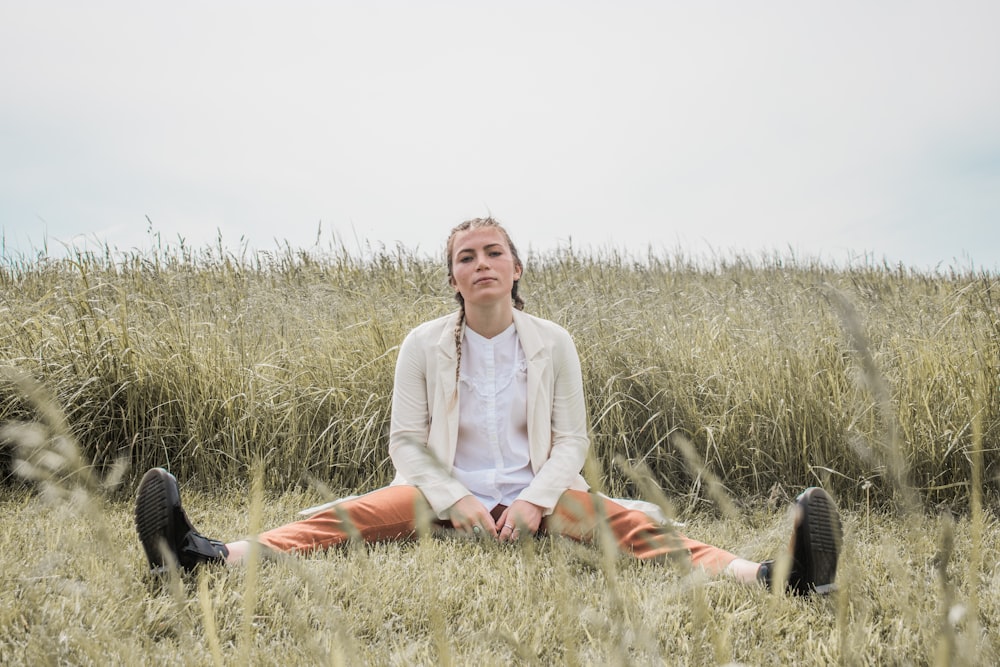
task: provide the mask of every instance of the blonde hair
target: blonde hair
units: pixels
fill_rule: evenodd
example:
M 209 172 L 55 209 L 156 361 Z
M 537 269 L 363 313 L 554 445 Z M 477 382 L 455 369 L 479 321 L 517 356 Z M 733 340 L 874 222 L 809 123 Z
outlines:
M 491 217 L 467 220 L 454 227 L 451 231 L 446 244 L 447 276 L 450 284 L 453 278 L 453 258 L 455 238 L 461 232 L 477 229 L 486 228 L 495 229 L 500 232 L 512 255 L 516 266 L 523 271 L 524 266 L 516 248 L 506 230 L 498 221 Z M 460 292 L 455 290 L 455 298 L 460 307 L 459 316 L 454 333 L 457 359 L 456 368 L 456 398 L 457 395 L 461 361 L 461 346 L 462 330 L 465 320 L 464 298 Z M 518 280 L 514 280 L 511 290 L 511 297 L 514 308 L 523 311 L 525 303 L 518 290 Z

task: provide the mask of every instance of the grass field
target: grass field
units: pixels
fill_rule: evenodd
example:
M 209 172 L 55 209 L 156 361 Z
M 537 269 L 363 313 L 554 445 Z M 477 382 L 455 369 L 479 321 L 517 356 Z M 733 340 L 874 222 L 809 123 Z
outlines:
M 7 664 L 728 664 L 994 664 L 998 658 L 997 437 L 1000 426 L 1000 316 L 993 273 L 948 269 L 931 274 L 869 263 L 839 268 L 780 255 L 693 260 L 682 255 L 563 252 L 530 257 L 522 288 L 528 311 L 555 320 L 572 332 L 583 362 L 593 434 L 592 484 L 613 494 L 654 496 L 696 537 L 755 559 L 775 556 L 788 539 L 787 501 L 806 485 L 823 484 L 844 509 L 847 532 L 839 593 L 819 600 L 792 599 L 559 541 L 537 540 L 516 548 L 438 537 L 258 564 L 157 583 L 147 580 L 130 517 L 135 481 L 151 465 L 165 465 L 180 478 L 189 511 L 204 533 L 229 539 L 295 518 L 296 510 L 338 494 L 373 489 L 391 478 L 385 439 L 395 347 L 413 325 L 453 309 L 440 263 L 399 250 L 331 248 L 256 254 L 160 247 L 130 254 L 8 259 L 0 269 L 0 342 L 6 382 L 0 390 L 0 421 L 34 424 L 7 429 L 3 466 L 35 481 L 22 482 L 9 471 L 1 487 L 0 662 Z
M 780 597 L 728 581 L 708 581 L 673 568 L 644 565 L 563 541 L 539 540 L 519 549 L 452 538 L 429 538 L 413 543 L 361 547 L 232 570 L 203 570 L 198 576 L 159 584 L 144 578 L 142 554 L 131 524 L 131 506 L 124 501 L 87 509 L 66 501 L 55 506 L 18 492 L 3 500 L 0 636 L 4 664 L 478 664 L 843 664 L 996 664 L 999 572 L 994 556 L 999 546 L 995 521 L 986 522 L 983 542 L 974 550 L 970 521 L 920 515 L 902 521 L 886 514 L 846 514 L 847 544 L 838 593 L 818 600 Z M 685 530 L 759 559 L 774 554 L 784 543 L 788 519 L 783 512 L 754 509 L 737 520 L 695 516 Z M 250 530 L 248 503 L 244 495 L 185 493 L 191 516 L 201 528 L 213 535 L 242 535 Z M 315 500 L 315 494 L 290 493 L 262 498 L 260 520 L 268 526 L 289 520 L 297 509 Z M 948 534 L 955 536 L 952 549 L 944 548 Z

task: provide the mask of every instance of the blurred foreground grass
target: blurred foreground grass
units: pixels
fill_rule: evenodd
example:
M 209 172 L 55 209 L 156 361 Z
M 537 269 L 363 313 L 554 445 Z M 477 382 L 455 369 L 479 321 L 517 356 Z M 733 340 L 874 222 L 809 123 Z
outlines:
M 408 665 L 413 664 L 801 664 L 995 664 L 1000 646 L 998 534 L 993 518 L 986 523 L 985 562 L 976 563 L 968 520 L 922 516 L 902 520 L 884 513 L 846 515 L 846 545 L 838 593 L 826 598 L 793 599 L 729 581 L 710 581 L 669 566 L 641 564 L 624 557 L 606 560 L 597 548 L 544 538 L 516 548 L 449 537 L 356 548 L 260 563 L 252 569 L 206 568 L 194 576 L 159 584 L 149 582 L 127 501 L 81 508 L 70 501 L 50 505 L 34 493 L 9 493 L 0 505 L 4 549 L 0 553 L 0 586 L 5 602 L 0 613 L 0 652 L 3 664 L 348 664 Z M 690 515 L 686 533 L 754 558 L 770 557 L 785 545 L 789 523 L 786 512 L 757 508 L 734 520 Z M 249 531 L 246 493 L 203 494 L 184 489 L 186 505 L 195 523 L 209 535 L 236 537 Z M 266 498 L 261 519 L 266 526 L 289 521 L 298 509 L 317 500 L 316 494 L 291 493 Z M 955 536 L 952 550 L 943 549 L 948 534 Z

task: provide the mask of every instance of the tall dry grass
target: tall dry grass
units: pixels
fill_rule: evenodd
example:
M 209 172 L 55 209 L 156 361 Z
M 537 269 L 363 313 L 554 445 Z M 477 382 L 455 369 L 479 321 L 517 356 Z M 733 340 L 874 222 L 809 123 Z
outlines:
M 610 251 L 584 254 L 570 250 L 530 256 L 522 287 L 530 311 L 568 327 L 581 352 L 597 457 L 608 489 L 626 494 L 637 490 L 613 463 L 615 457 L 646 465 L 662 488 L 692 504 L 700 503 L 702 479 L 691 475 L 677 444 L 680 435 L 735 498 L 767 496 L 774 489 L 823 483 L 851 502 L 900 501 L 898 488 L 909 488 L 912 503 L 965 505 L 969 503 L 973 422 L 980 419 L 984 492 L 994 498 L 1000 416 L 1000 318 L 997 275 L 969 270 L 926 274 L 869 262 L 842 268 L 775 256 L 693 259 L 662 254 L 637 258 Z M 212 486 L 262 463 L 268 489 L 281 489 L 314 477 L 339 488 L 372 488 L 390 479 L 385 443 L 396 348 L 410 327 L 454 308 L 440 262 L 401 249 L 369 248 L 355 253 L 333 243 L 329 248 L 234 254 L 219 248 L 156 248 L 151 251 L 11 261 L 0 267 L 0 360 L 48 386 L 66 414 L 69 427 L 98 469 L 124 458 L 135 474 L 152 465 L 167 465 L 184 478 Z M 0 388 L 0 421 L 31 418 L 33 413 L 10 385 Z
M 37 490 L 10 489 L 0 497 L 0 527 L 5 547 L 0 553 L 0 664 L 132 665 L 137 664 L 437 665 L 886 664 L 995 665 L 1000 647 L 1000 562 L 996 557 L 1000 536 L 994 517 L 979 511 L 963 519 L 915 513 L 901 519 L 890 512 L 845 513 L 846 536 L 837 592 L 826 598 L 795 598 L 681 568 L 640 563 L 613 552 L 613 540 L 600 539 L 592 547 L 550 538 L 515 545 L 425 534 L 413 543 L 350 546 L 306 557 L 254 558 L 247 566 L 229 569 L 206 567 L 189 576 L 148 577 L 133 527 L 131 501 L 108 499 L 100 488 L 114 479 L 99 479 L 83 464 L 76 446 L 47 425 L 30 425 L 3 434 L 18 442 L 19 471 L 37 482 Z M 299 507 L 315 501 L 316 490 L 269 494 L 262 489 L 259 464 L 244 492 L 202 493 L 186 484 L 184 493 L 188 514 L 203 531 L 215 535 L 243 535 L 288 520 Z M 705 512 L 688 513 L 686 532 L 756 559 L 780 553 L 788 538 L 790 519 L 760 504 L 721 521 Z
M 182 479 L 187 510 L 205 534 L 232 538 L 292 519 L 297 509 L 333 491 L 370 489 L 389 480 L 385 434 L 395 348 L 411 326 L 453 308 L 439 263 L 396 248 L 351 252 L 336 244 L 330 248 L 257 254 L 179 247 L 129 253 L 9 260 L 0 269 L 0 344 L 6 369 L 0 404 L 10 462 L 32 487 L 6 480 L 0 491 L 0 595 L 0 662 L 7 664 L 876 664 L 994 664 L 1000 647 L 1000 568 L 995 508 L 998 350 L 997 276 L 969 270 L 924 274 L 872 263 L 842 268 L 774 256 L 693 260 L 684 256 L 565 252 L 531 256 L 523 287 L 531 312 L 559 321 L 573 333 L 583 360 L 596 454 L 587 469 L 593 481 L 611 492 L 650 496 L 687 521 L 687 533 L 757 560 L 779 554 L 789 535 L 784 501 L 802 486 L 823 482 L 848 510 L 838 594 L 802 601 L 681 570 L 641 565 L 608 550 L 552 540 L 529 541 L 519 548 L 427 536 L 411 544 L 359 547 L 150 582 L 130 520 L 134 477 L 150 465 L 166 465 Z

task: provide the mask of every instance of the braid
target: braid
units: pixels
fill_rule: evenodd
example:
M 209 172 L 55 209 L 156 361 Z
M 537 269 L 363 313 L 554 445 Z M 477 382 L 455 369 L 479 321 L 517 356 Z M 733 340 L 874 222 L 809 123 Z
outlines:
M 465 318 L 465 314 L 464 303 L 462 303 L 462 307 L 460 308 L 459 315 L 454 332 L 454 337 L 456 349 L 456 371 L 455 375 L 456 385 L 456 397 L 458 391 L 462 350 L 461 341 L 462 343 L 462 330 Z
M 518 280 L 514 280 L 511 292 L 513 302 L 513 306 L 518 310 L 523 311 L 525 306 L 525 302 L 523 298 L 519 295 L 518 290 Z

